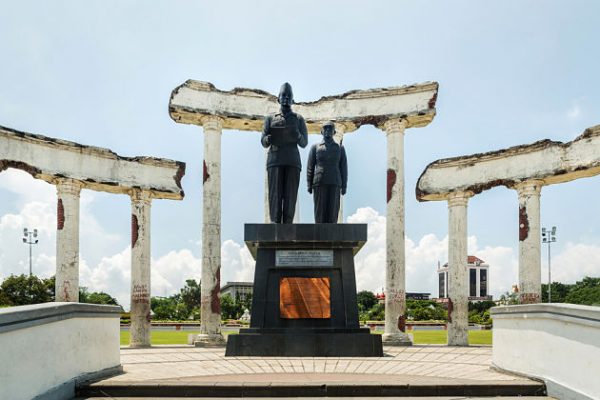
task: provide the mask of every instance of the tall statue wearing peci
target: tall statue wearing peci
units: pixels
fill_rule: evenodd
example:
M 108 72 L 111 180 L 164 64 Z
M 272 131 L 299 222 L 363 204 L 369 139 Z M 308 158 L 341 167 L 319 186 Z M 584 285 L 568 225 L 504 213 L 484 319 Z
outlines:
M 261 142 L 264 148 L 268 148 L 267 164 L 270 219 L 272 223 L 293 223 L 301 170 L 301 162 L 298 147 L 306 147 L 308 140 L 308 136 L 306 124 L 302 116 L 293 112 L 291 108 L 293 101 L 292 86 L 286 82 L 281 87 L 278 99 L 280 106 L 280 111 L 274 115 L 270 115 L 265 118 Z

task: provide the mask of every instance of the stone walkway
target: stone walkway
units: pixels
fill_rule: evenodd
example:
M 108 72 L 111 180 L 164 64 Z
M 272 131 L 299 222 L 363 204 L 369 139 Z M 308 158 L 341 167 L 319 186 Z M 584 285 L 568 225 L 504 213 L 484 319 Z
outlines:
M 466 382 L 481 381 L 507 382 L 527 381 L 522 378 L 498 372 L 491 369 L 491 347 L 487 346 L 462 348 L 433 345 L 420 345 L 409 347 L 388 347 L 384 349 L 385 356 L 377 358 L 303 357 L 224 357 L 224 348 L 209 349 L 189 347 L 159 346 L 147 349 L 121 348 L 121 360 L 125 373 L 105 380 L 103 383 L 131 381 L 176 380 L 216 382 L 282 382 L 303 380 L 350 381 L 354 382 L 363 381 L 412 380 L 462 381 Z
M 362 358 L 348 357 L 224 357 L 225 348 L 204 349 L 187 346 L 158 346 L 147 349 L 121 348 L 121 360 L 124 370 L 123 374 L 81 387 L 77 392 L 82 399 L 100 397 L 125 398 L 132 396 L 152 398 L 163 397 L 226 397 L 231 398 L 254 397 L 324 397 L 438 396 L 442 397 L 517 396 L 543 395 L 546 391 L 542 383 L 503 373 L 491 369 L 491 346 L 461 348 L 436 345 L 421 345 L 409 347 L 384 348 L 385 357 Z

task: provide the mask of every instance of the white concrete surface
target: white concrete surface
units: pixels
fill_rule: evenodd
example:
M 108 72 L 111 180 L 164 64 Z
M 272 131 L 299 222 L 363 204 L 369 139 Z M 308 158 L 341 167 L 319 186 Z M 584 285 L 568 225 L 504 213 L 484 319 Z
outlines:
M 493 338 L 493 365 L 504 370 L 528 376 L 542 379 L 547 383 L 548 395 L 561 399 L 600 399 L 600 307 L 563 304 L 529 304 L 526 305 L 495 307 L 491 312 L 494 321 Z
M 61 179 L 57 181 L 57 220 L 56 253 L 55 296 L 57 302 L 79 302 L 79 223 L 80 193 L 82 185 L 77 181 L 70 179 Z
M 404 206 L 404 132 L 407 124 L 406 120 L 393 119 L 387 121 L 384 126 L 387 139 L 387 211 L 386 234 L 386 270 L 385 293 L 385 328 L 382 340 L 385 345 L 409 345 L 411 341 L 408 335 L 403 331 L 406 318 L 405 265 L 405 229 Z
M 221 246 L 221 137 L 223 120 L 218 117 L 210 116 L 202 119 L 204 134 L 203 191 L 202 257 L 201 292 L 201 323 L 200 332 L 195 343 L 199 346 L 225 345 L 225 341 L 221 333 L 220 294 Z
M 345 123 L 348 133 L 365 124 L 380 124 L 391 118 L 404 118 L 407 122 L 407 127 L 420 127 L 429 124 L 435 116 L 435 104 L 437 97 L 438 85 L 435 81 L 407 86 L 353 91 L 338 95 L 323 97 L 317 101 L 305 103 L 300 102 L 294 105 L 294 110 L 305 118 L 309 133 L 320 133 L 322 123 L 331 120 Z M 276 112 L 279 108 L 276 96 L 261 90 L 242 88 L 237 88 L 230 91 L 223 91 L 216 88 L 211 83 L 189 80 L 172 91 L 169 106 L 170 118 L 179 123 L 201 125 L 201 119 L 205 116 L 215 115 L 223 118 L 223 129 L 247 130 L 261 132 L 265 115 Z
M 151 227 L 151 198 L 149 192 L 136 190 L 132 192 L 131 199 L 132 211 L 131 236 L 131 308 L 130 347 L 146 347 L 151 345 L 150 338 L 150 325 L 151 319 L 150 315 L 151 275 L 151 245 L 150 241 Z
M 44 399 L 65 398 L 73 398 L 74 380 L 111 368 L 120 367 L 119 330 L 119 307 L 90 305 L 71 303 L 48 303 L 38 305 L 13 307 L 0 309 L 0 390 L 0 399 L 15 400 L 27 400 L 39 396 Z
M 468 276 L 467 263 L 468 259 L 467 236 L 467 205 L 471 192 L 455 192 L 448 199 L 449 222 L 448 233 L 448 305 L 448 346 L 468 346 Z

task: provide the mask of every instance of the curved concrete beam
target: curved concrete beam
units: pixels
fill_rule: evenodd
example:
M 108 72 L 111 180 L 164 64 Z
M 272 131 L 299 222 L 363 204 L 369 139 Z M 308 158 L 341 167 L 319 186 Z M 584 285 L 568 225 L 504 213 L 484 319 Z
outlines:
M 82 145 L 77 143 L 19 131 L 0 126 L 0 172 L 10 167 L 29 172 L 33 177 L 55 184 L 61 179 L 68 178 L 80 181 L 83 188 L 113 193 L 129 194 L 133 188 L 150 192 L 153 198 L 182 200 L 184 193 L 181 186 L 181 179 L 185 173 L 185 163 L 176 161 L 149 157 L 122 157 L 107 149 Z
M 450 193 L 460 191 L 464 192 L 469 191 L 476 194 L 497 186 L 511 187 L 523 181 L 534 180 L 542 181 L 543 185 L 555 184 L 600 174 L 600 124 L 585 130 L 583 134 L 574 140 L 566 143 L 544 140 L 533 143 L 490 152 L 438 160 L 429 164 L 419 178 L 416 188 L 416 196 L 418 201 L 447 200 Z
M 346 133 L 355 130 L 362 125 L 369 124 L 379 126 L 389 119 L 394 118 L 406 119 L 409 127 L 422 127 L 430 123 L 436 114 L 435 105 L 437 99 L 438 85 L 435 81 L 416 85 L 365 90 L 354 90 L 340 95 L 324 97 L 315 102 L 296 103 L 293 109 L 305 118 L 309 133 L 319 133 L 323 122 L 331 120 L 344 125 Z M 223 128 L 250 131 L 262 131 L 264 116 L 278 111 L 279 107 L 276 96 L 264 91 L 253 89 L 237 88 L 230 91 L 223 91 L 216 88 L 212 83 L 189 80 L 172 91 L 169 106 L 169 114 L 175 122 L 189 124 L 202 125 L 201 118 L 211 115 L 223 118 Z

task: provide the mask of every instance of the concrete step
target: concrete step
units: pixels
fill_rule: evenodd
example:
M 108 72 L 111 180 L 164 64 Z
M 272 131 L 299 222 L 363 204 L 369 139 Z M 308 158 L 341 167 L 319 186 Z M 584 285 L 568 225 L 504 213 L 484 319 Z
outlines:
M 350 382 L 245 382 L 241 383 L 229 382 L 198 382 L 178 380 L 174 381 L 112 382 L 100 382 L 78 388 L 77 395 L 81 398 L 108 397 L 125 398 L 129 397 L 162 398 L 244 398 L 309 397 L 313 398 L 340 397 L 362 398 L 377 397 L 400 397 L 404 398 L 417 397 L 422 398 L 427 396 L 436 398 L 455 397 L 467 398 L 488 397 L 545 396 L 546 392 L 544 384 L 535 381 L 475 382 L 467 384 L 433 383 L 424 382 L 394 384 L 389 382 L 378 383 Z
M 386 399 L 417 400 L 491 400 L 495 398 L 491 397 L 465 397 L 448 396 L 444 397 L 386 397 Z M 209 400 L 223 400 L 228 399 L 223 397 L 143 397 L 147 400 L 172 400 L 187 399 L 192 400 L 196 399 Z M 497 397 L 498 400 L 558 400 L 554 398 L 545 396 L 511 396 L 507 397 Z M 382 397 L 311 397 L 310 400 L 324 400 L 329 399 L 342 400 L 346 399 L 357 400 L 380 400 Z M 108 397 L 79 397 L 73 400 L 104 400 Z M 111 399 L 118 400 L 139 400 L 141 397 L 111 397 Z M 271 397 L 270 400 L 290 400 L 290 397 Z M 248 397 L 244 400 L 261 400 L 265 397 Z

